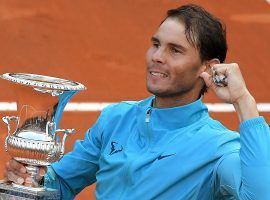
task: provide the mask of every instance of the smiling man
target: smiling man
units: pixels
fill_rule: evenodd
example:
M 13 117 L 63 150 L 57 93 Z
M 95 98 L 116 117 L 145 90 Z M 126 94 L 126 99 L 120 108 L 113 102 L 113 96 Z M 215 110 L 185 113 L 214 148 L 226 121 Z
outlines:
M 152 44 L 146 54 L 147 72 L 147 88 L 154 96 L 138 102 L 123 102 L 105 108 L 94 126 L 88 130 L 83 140 L 76 143 L 72 152 L 64 156 L 60 163 L 54 163 L 48 170 L 45 176 L 45 186 L 60 189 L 63 199 L 72 199 L 85 187 L 96 182 L 96 198 L 113 200 L 124 199 L 133 200 L 143 199 L 147 200 L 154 199 L 170 200 L 179 199 L 184 200 L 243 199 L 265 200 L 270 199 L 270 192 L 268 188 L 270 184 L 270 137 L 268 125 L 258 113 L 255 100 L 246 87 L 238 65 L 234 63 L 230 64 L 223 63 L 227 52 L 226 35 L 222 25 L 219 20 L 197 5 L 187 5 L 168 11 L 166 17 L 154 34 L 151 39 Z M 229 130 L 220 123 L 209 116 L 208 111 L 201 98 L 207 87 L 211 88 L 221 100 L 233 104 L 239 117 L 240 123 L 240 133 Z M 31 184 L 24 166 L 11 159 L 7 164 L 5 175 L 7 179 L 22 184 Z M 224 81 L 214 83 L 212 70 L 219 78 L 214 79 Z M 44 175 L 44 170 L 40 169 L 40 175 Z
M 185 31 L 185 24 L 177 19 L 176 17 L 169 17 L 162 23 L 157 31 L 152 38 L 152 45 L 149 49 L 146 56 L 147 64 L 147 90 L 156 95 L 155 103 L 156 101 L 158 107 L 169 107 L 191 103 L 199 98 L 201 90 L 204 82 L 199 78 L 200 74 L 207 68 L 201 60 L 198 49 L 190 43 L 187 39 Z

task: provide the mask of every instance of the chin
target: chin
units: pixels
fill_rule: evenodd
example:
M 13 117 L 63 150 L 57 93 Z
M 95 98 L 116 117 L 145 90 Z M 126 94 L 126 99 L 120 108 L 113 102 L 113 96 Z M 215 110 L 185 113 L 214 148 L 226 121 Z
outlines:
M 147 91 L 152 94 L 158 97 L 166 97 L 170 96 L 170 93 L 167 91 L 163 89 L 158 88 L 154 88 L 147 86 Z

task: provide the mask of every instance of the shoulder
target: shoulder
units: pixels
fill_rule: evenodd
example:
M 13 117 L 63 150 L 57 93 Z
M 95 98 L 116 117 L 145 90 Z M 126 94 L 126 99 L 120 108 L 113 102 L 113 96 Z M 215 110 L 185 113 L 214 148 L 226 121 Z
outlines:
M 124 101 L 117 103 L 113 103 L 105 107 L 102 111 L 101 115 L 111 115 L 109 116 L 116 115 L 120 115 L 124 114 L 129 111 L 135 109 L 139 102 L 140 101 Z
M 225 153 L 236 151 L 240 150 L 240 135 L 237 131 L 231 130 L 229 129 L 220 122 L 209 117 L 209 119 L 205 121 L 204 125 L 202 126 L 201 131 L 205 132 L 215 145 L 217 149 L 218 152 L 222 154 Z
M 222 136 L 227 135 L 225 136 L 239 137 L 239 133 L 236 131 L 228 129 L 228 128 L 219 121 L 214 119 L 210 117 L 205 122 L 203 128 L 208 130 L 210 133 L 218 136 Z
M 106 106 L 102 111 L 100 115 L 98 120 L 99 122 L 102 126 L 106 126 L 107 123 L 112 124 L 113 122 L 123 118 L 123 117 L 128 116 L 134 116 L 136 113 L 136 108 L 139 102 L 140 101 L 124 101 L 117 103 L 113 103 Z

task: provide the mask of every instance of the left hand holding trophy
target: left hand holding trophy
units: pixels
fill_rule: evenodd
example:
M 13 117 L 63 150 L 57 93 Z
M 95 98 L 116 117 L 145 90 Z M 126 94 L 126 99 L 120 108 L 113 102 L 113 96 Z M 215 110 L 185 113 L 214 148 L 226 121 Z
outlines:
M 73 95 L 82 90 L 87 89 L 80 83 L 53 77 L 33 74 L 17 73 L 7 73 L 0 76 L 2 78 L 9 81 L 14 82 L 15 89 L 19 91 L 17 97 L 17 115 L 13 116 L 5 116 L 2 120 L 7 124 L 8 134 L 5 140 L 5 149 L 13 159 L 8 163 L 13 167 L 19 167 L 23 165 L 26 169 L 26 173 L 30 174 L 32 181 L 32 187 L 25 184 L 22 185 L 15 182 L 10 184 L 6 183 L 0 183 L 0 199 L 13 199 L 11 200 L 33 199 L 52 200 L 59 199 L 59 192 L 53 189 L 46 188 L 37 180 L 39 169 L 43 169 L 50 164 L 59 160 L 64 155 L 65 147 L 65 142 L 69 134 L 74 132 L 74 129 L 59 129 L 59 124 L 64 108 Z M 63 134 L 62 140 L 59 139 L 60 134 Z

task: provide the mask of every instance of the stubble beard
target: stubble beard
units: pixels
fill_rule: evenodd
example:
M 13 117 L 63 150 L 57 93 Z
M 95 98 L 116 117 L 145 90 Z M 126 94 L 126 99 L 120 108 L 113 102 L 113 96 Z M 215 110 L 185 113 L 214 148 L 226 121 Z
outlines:
M 195 81 L 195 83 L 186 85 L 185 86 L 181 85 L 174 86 L 174 88 L 168 89 L 159 89 L 151 88 L 151 86 L 147 84 L 147 91 L 154 95 L 155 96 L 159 98 L 168 99 L 179 99 L 186 98 L 190 93 L 193 97 L 192 92 L 198 86 Z M 201 94 L 201 92 L 198 92 L 198 96 L 196 97 L 197 99 L 200 98 Z
M 163 90 L 165 91 L 160 90 L 160 92 L 157 88 L 157 90 L 151 89 L 151 87 L 147 85 L 147 91 L 154 95 L 154 96 L 162 98 L 171 98 L 180 97 L 187 93 L 191 90 L 192 90 L 192 87 L 186 88 L 181 87 L 181 89 Z

